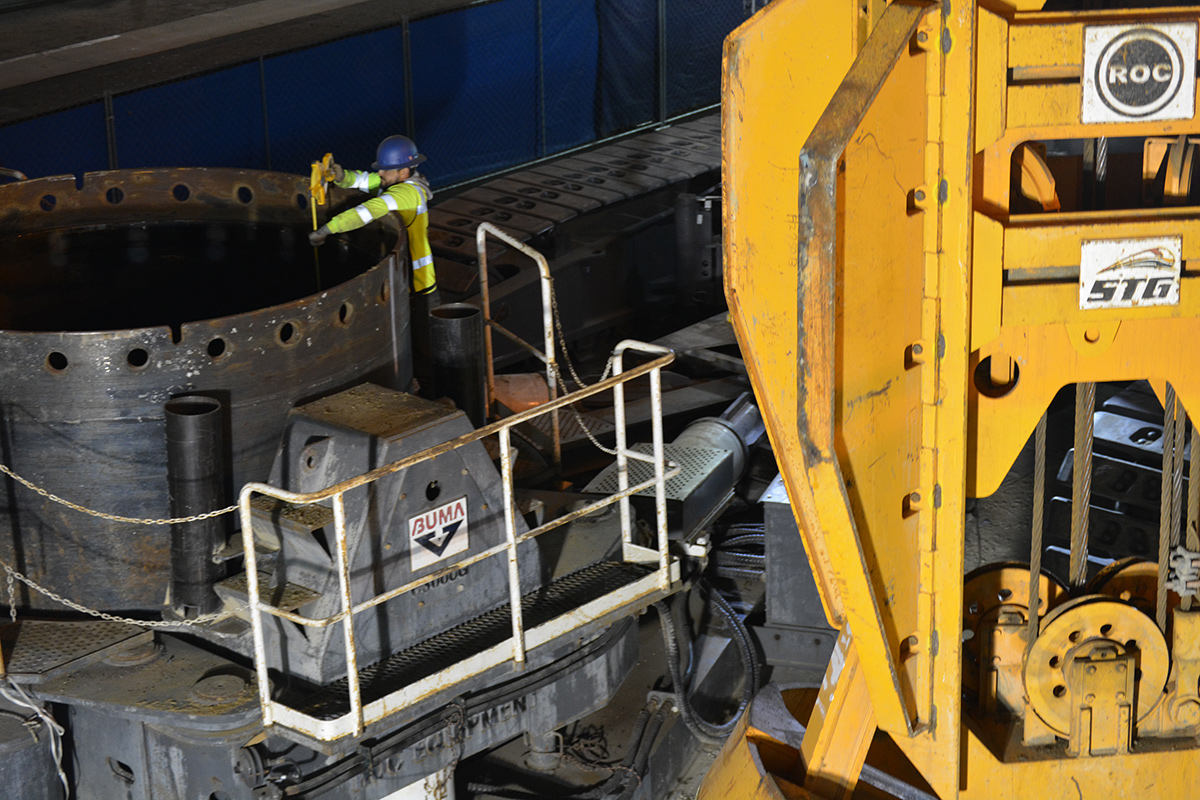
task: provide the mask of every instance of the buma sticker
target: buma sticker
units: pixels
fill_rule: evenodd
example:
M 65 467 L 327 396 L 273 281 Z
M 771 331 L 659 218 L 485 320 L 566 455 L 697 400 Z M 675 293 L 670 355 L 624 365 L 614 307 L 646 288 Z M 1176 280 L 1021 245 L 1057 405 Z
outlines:
M 1179 22 L 1171 23 L 1089 26 L 1084 29 L 1084 64 L 1081 121 L 1087 123 L 1130 122 L 1134 121 L 1192 119 L 1195 107 L 1195 74 L 1197 54 L 1197 22 Z
M 1081 252 L 1080 279 L 1080 309 L 1126 308 L 1161 305 L 1178 305 L 1180 296 L 1181 237 L 1160 237 L 1139 239 L 1083 241 Z
M 468 549 L 469 545 L 468 512 L 466 496 L 409 519 L 409 545 L 411 569 L 416 571 L 435 564 Z

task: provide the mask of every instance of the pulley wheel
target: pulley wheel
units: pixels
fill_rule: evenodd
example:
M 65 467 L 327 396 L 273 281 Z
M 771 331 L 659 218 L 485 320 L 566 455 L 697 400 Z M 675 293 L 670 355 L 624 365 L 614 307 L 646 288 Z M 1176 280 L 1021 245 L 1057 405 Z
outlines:
M 1027 623 L 1029 616 L 1029 565 L 1014 562 L 986 565 L 972 571 L 965 578 L 963 598 L 963 669 L 962 682 L 964 689 L 977 693 L 979 686 L 979 651 L 985 629 L 996 623 L 1001 613 L 1018 613 Z M 1039 585 L 1039 616 L 1044 616 L 1047 609 L 1054 607 L 1067 597 L 1067 589 L 1052 576 L 1042 572 Z
M 1090 595 L 1068 601 L 1051 612 L 1043 622 L 1041 632 L 1029 653 L 1025 667 L 1025 687 L 1032 707 L 1043 722 L 1061 736 L 1068 736 L 1073 705 L 1077 701 L 1069 695 L 1066 669 L 1073 659 L 1087 657 L 1101 647 L 1112 648 L 1120 655 L 1135 654 L 1137 675 L 1137 720 L 1144 719 L 1161 699 L 1170 668 L 1170 660 L 1165 639 L 1153 620 L 1133 606 L 1102 595 Z
M 1084 594 L 1102 594 L 1132 605 L 1150 617 L 1156 620 L 1158 569 L 1154 562 L 1136 558 L 1127 558 L 1113 562 L 1102 569 L 1084 587 Z M 1167 590 L 1167 631 L 1168 641 L 1171 633 L 1172 610 L 1180 604 L 1181 598 L 1177 593 Z

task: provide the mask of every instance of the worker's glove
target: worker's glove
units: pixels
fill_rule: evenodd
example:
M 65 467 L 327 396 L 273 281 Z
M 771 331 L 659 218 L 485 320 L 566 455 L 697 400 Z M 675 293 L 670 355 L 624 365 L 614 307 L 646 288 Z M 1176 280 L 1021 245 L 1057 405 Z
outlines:
M 327 227 L 328 226 L 321 226 L 318 230 L 311 232 L 308 237 L 311 245 L 315 247 L 319 247 L 323 244 L 331 233 Z
M 329 168 L 332 178 L 335 183 L 341 182 L 344 178 L 345 172 L 342 166 L 336 163 L 332 163 Z

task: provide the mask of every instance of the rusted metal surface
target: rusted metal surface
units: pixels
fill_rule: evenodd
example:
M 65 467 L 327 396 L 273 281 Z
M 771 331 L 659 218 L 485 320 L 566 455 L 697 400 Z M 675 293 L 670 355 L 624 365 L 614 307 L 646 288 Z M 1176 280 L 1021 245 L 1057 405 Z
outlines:
M 284 174 L 236 170 L 176 169 L 92 173 L 77 183 L 70 175 L 0 186 L 0 319 L 0 419 L 0 460 L 34 482 L 88 508 L 138 517 L 168 518 L 163 401 L 185 393 L 211 394 L 229 405 L 233 487 L 267 476 L 286 413 L 298 400 L 333 390 L 373 373 L 376 381 L 404 386 L 411 380 L 408 334 L 408 279 L 392 280 L 395 265 L 407 264 L 405 241 L 390 219 L 344 238 L 342 246 L 322 253 L 320 280 L 304 235 L 310 224 L 304 179 Z M 50 588 L 88 606 L 125 610 L 158 610 L 165 599 L 170 529 L 106 522 L 68 510 L 9 482 L 0 501 L 0 558 Z M 41 607 L 50 601 L 22 598 L 22 605 Z

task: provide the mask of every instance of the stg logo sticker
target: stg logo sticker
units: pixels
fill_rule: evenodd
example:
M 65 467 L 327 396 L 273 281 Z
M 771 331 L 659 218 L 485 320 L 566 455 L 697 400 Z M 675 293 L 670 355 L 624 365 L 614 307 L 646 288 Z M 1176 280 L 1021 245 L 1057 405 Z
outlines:
M 1197 54 L 1197 22 L 1091 26 L 1085 27 L 1084 44 L 1083 100 L 1081 119 L 1083 123 L 1094 123 L 1189 119 L 1193 118 L 1195 103 L 1195 77 Z
M 464 497 L 409 519 L 410 554 L 411 570 L 416 571 L 435 564 L 468 549 L 469 545 L 468 514 L 466 498 Z
M 1080 275 L 1080 309 L 1128 308 L 1155 305 L 1178 305 L 1180 296 L 1181 237 L 1161 237 L 1140 239 L 1084 241 L 1082 245 Z

